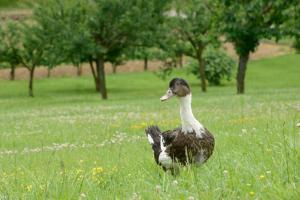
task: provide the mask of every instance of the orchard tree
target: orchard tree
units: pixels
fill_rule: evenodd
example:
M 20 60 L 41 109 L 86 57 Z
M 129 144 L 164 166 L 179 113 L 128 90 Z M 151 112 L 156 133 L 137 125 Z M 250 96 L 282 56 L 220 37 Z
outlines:
M 287 23 L 285 28 L 289 29 L 287 34 L 293 38 L 294 38 L 293 46 L 296 50 L 297 53 L 300 53 L 300 4 L 295 4 L 293 7 L 292 5 L 290 9 L 288 12 L 289 16 L 288 14 L 289 19 Z
M 61 30 L 62 34 L 62 41 L 59 45 L 63 51 L 65 55 L 66 62 L 70 62 L 77 67 L 77 75 L 81 77 L 82 71 L 82 63 L 89 61 L 89 57 L 92 57 L 94 52 L 93 40 L 87 26 L 88 10 L 83 1 L 75 1 L 71 4 L 63 6 L 59 0 L 58 4 L 60 4 L 60 9 L 62 10 L 65 8 L 63 17 L 61 17 L 60 21 L 63 21 L 63 26 Z M 99 88 L 99 86 L 96 84 L 96 88 Z
M 181 54 L 185 50 L 185 54 L 196 59 L 198 63 L 198 67 L 200 75 L 201 84 L 201 88 L 204 93 L 207 89 L 206 82 L 205 67 L 203 59 L 203 54 L 207 46 L 213 44 L 218 44 L 218 39 L 219 35 L 216 29 L 218 22 L 215 17 L 217 9 L 215 9 L 214 1 L 210 0 L 190 0 L 186 1 L 184 5 L 177 3 L 178 7 L 176 9 L 176 16 L 170 17 L 171 31 L 178 37 L 174 40 L 182 40 L 182 47 L 178 48 L 178 46 L 173 47 L 176 49 L 179 49 Z
M 90 12 L 91 16 L 89 19 L 89 29 L 95 44 L 97 45 L 95 56 L 92 61 L 96 63 L 96 69 L 97 79 L 100 86 L 100 92 L 103 99 L 107 99 L 107 93 L 105 77 L 105 62 L 113 62 L 124 53 L 127 48 L 138 45 L 141 37 L 148 34 L 143 34 L 155 29 L 155 26 L 162 21 L 164 9 L 168 1 L 152 0 L 147 1 L 141 0 L 121 1 L 123 0 L 96 0 L 91 3 Z
M 23 26 L 22 31 L 22 43 L 20 55 L 21 59 L 21 62 L 25 68 L 27 68 L 29 72 L 29 96 L 33 97 L 34 96 L 33 91 L 33 86 L 34 74 L 36 67 L 40 66 L 42 65 L 44 61 L 43 59 L 47 42 L 47 37 L 45 37 L 43 28 L 42 28 L 37 25 L 31 25 L 27 24 Z
M 0 62 L 2 62 L 7 63 L 11 70 L 10 71 L 10 80 L 14 80 L 15 78 L 15 71 L 16 67 L 20 64 L 20 49 L 19 51 L 20 43 L 20 27 L 18 23 L 18 22 L 13 21 L 9 21 L 5 26 L 1 32 L 0 30 L 0 40 L 2 44 L 2 48 L 0 50 Z
M 281 25 L 287 20 L 287 16 L 285 13 L 296 0 L 253 0 L 249 1 L 239 0 L 219 0 L 220 4 L 220 9 L 222 12 L 219 19 L 223 21 L 223 32 L 227 40 L 233 43 L 235 50 L 239 57 L 239 60 L 237 76 L 237 93 L 242 95 L 245 91 L 245 80 L 247 65 L 250 53 L 255 51 L 261 40 L 265 38 L 270 39 L 274 37 L 278 40 L 282 34 Z
M 51 22 L 63 16 L 63 12 L 58 15 L 49 15 L 49 13 L 42 9 L 36 8 L 33 15 L 33 20 L 22 25 L 21 33 L 21 40 L 20 57 L 22 65 L 28 69 L 30 74 L 29 81 L 29 96 L 33 97 L 33 88 L 34 74 L 36 67 L 43 66 L 47 66 L 51 68 L 56 65 L 62 62 L 64 57 L 57 45 L 60 42 L 59 31 L 63 26 L 63 24 L 56 24 Z

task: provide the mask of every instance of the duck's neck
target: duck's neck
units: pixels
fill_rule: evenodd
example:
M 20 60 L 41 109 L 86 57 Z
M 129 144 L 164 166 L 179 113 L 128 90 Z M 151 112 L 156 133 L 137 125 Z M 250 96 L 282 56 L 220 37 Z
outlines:
M 195 131 L 197 135 L 201 137 L 201 135 L 204 129 L 203 125 L 195 118 L 192 112 L 191 103 L 192 97 L 191 93 L 184 97 L 180 97 L 179 99 L 180 105 L 180 114 L 181 118 L 182 130 L 184 133 L 191 133 Z

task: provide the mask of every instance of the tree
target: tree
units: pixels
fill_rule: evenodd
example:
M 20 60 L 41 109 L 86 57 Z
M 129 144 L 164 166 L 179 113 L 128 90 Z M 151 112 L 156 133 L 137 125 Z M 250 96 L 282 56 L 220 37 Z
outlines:
M 287 35 L 293 37 L 294 39 L 293 46 L 296 50 L 297 53 L 300 53 L 300 4 L 296 4 L 296 5 L 290 7 L 292 8 L 288 11 L 288 15 L 289 19 L 287 22 L 285 27 L 288 31 L 287 30 Z
M 51 68 L 56 65 L 62 62 L 63 58 L 64 58 L 63 54 L 58 53 L 60 49 L 56 46 L 61 38 L 60 38 L 58 34 L 61 27 L 62 29 L 62 24 L 54 24 L 50 22 L 56 19 L 50 17 L 55 17 L 59 18 L 61 16 L 52 16 L 42 10 L 38 8 L 34 10 L 33 20 L 30 22 L 24 23 L 21 29 L 20 57 L 22 65 L 28 69 L 30 74 L 29 81 L 29 96 L 33 97 L 33 86 L 34 74 L 36 67 L 40 66 L 45 65 Z
M 113 62 L 124 53 L 126 49 L 132 46 L 137 46 L 141 38 L 153 30 L 155 30 L 155 25 L 162 21 L 164 8 L 168 1 L 150 0 L 152 1 L 136 0 L 127 1 L 117 0 L 95 0 L 91 4 L 92 9 L 90 11 L 91 16 L 89 20 L 89 29 L 95 44 L 97 45 L 95 56 L 93 60 L 96 64 L 96 68 L 97 80 L 100 85 L 100 92 L 103 99 L 107 99 L 107 93 L 105 77 L 105 62 Z
M 222 29 L 228 41 L 232 42 L 239 57 L 239 60 L 237 76 L 237 93 L 242 95 L 245 91 L 245 80 L 247 65 L 250 53 L 255 51 L 260 42 L 264 38 L 270 39 L 274 36 L 278 40 L 281 36 L 281 25 L 287 20 L 285 12 L 296 0 L 279 0 L 275 1 L 271 0 L 253 0 L 249 1 L 239 0 L 219 0 L 222 12 L 220 20 L 224 21 Z
M 206 47 L 210 44 L 217 44 L 219 35 L 216 28 L 218 23 L 215 17 L 216 15 L 216 11 L 215 6 L 211 0 L 189 0 L 183 5 L 177 3 L 181 6 L 176 8 L 176 14 L 174 17 L 170 17 L 172 26 L 171 30 L 177 36 L 177 40 L 182 40 L 184 45 L 189 44 L 189 48 L 185 48 L 185 54 L 196 59 L 198 61 L 198 65 L 200 74 L 201 84 L 201 88 L 204 93 L 207 90 L 206 83 L 205 66 L 203 60 L 203 54 Z M 179 47 L 180 53 L 184 50 Z
M 20 64 L 20 53 L 19 49 L 20 41 L 20 28 L 18 23 L 13 21 L 9 21 L 5 26 L 1 32 L 0 30 L 0 35 L 2 46 L 2 51 L 0 48 L 0 61 L 4 62 L 8 64 L 11 70 L 10 73 L 10 80 L 14 80 L 15 78 L 15 71 L 16 67 Z
M 96 90 L 99 91 L 99 85 L 95 77 L 93 65 L 90 61 L 95 57 L 95 45 L 91 34 L 87 25 L 87 20 L 90 16 L 88 13 L 88 6 L 85 1 L 81 0 L 65 1 L 55 0 L 53 1 L 47 1 L 39 5 L 35 10 L 34 14 L 36 21 L 42 24 L 47 25 L 47 29 L 48 45 L 45 55 L 44 65 L 48 66 L 48 72 L 55 66 L 62 63 L 72 63 L 77 69 L 77 75 L 81 76 L 82 63 L 86 62 L 90 62 L 96 85 Z

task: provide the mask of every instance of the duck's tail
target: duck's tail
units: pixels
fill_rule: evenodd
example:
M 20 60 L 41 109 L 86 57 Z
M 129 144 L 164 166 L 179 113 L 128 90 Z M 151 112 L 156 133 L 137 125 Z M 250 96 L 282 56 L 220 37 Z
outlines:
M 149 126 L 145 131 L 149 142 L 152 147 L 153 151 L 154 151 L 155 159 L 158 163 L 158 157 L 161 151 L 161 133 L 160 129 L 156 126 Z

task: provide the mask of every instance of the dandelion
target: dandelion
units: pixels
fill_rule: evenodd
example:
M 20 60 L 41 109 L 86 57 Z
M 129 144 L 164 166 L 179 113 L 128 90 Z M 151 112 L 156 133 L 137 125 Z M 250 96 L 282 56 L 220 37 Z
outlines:
M 255 192 L 251 191 L 249 193 L 250 196 L 254 196 L 255 194 Z
M 104 171 L 102 167 L 95 167 L 97 168 L 93 168 L 93 173 L 95 174 L 99 174 L 103 172 Z
M 104 171 L 102 167 L 96 167 L 92 169 L 92 178 L 93 180 L 97 180 L 98 179 L 100 174 L 104 172 L 102 171 Z

